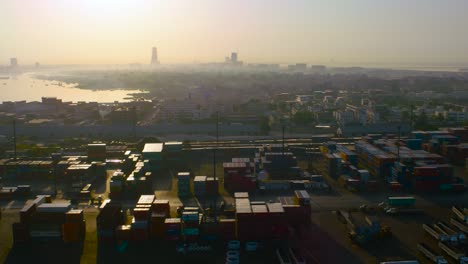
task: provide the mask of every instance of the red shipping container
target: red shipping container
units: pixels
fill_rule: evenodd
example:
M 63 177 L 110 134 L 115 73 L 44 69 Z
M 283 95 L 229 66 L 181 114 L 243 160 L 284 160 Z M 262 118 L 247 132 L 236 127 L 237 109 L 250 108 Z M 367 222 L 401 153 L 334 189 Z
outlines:
M 437 167 L 415 167 L 414 170 L 414 175 L 417 176 L 439 176 L 439 172 Z
M 144 207 L 146 208 L 136 208 L 133 210 L 133 214 L 136 220 L 148 220 L 150 216 L 150 208 L 148 207 Z

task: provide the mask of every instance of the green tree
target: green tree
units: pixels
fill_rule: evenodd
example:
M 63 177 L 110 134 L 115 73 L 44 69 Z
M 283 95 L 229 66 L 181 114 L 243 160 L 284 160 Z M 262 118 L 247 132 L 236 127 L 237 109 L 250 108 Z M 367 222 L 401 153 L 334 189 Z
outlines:
M 311 123 L 315 121 L 315 118 L 312 112 L 302 111 L 298 112 L 296 112 L 292 118 L 294 123 L 299 124 L 307 124 Z

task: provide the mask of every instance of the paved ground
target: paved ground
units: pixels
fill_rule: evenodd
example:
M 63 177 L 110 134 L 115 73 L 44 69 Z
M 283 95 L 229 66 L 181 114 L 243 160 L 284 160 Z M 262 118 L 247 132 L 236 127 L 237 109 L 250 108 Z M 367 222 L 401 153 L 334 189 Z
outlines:
M 418 258 L 424 263 L 424 258 L 417 253 L 416 244 L 422 241 L 441 254 L 434 240 L 425 234 L 421 226 L 424 223 L 432 224 L 440 220 L 447 220 L 450 215 L 450 207 L 454 205 L 468 207 L 468 194 L 454 195 L 415 195 L 417 199 L 417 207 L 425 210 L 425 215 L 414 217 L 393 217 L 380 215 L 381 222 L 391 227 L 395 236 L 391 240 L 378 243 L 365 247 L 356 246 L 348 239 L 346 226 L 338 221 L 333 211 L 341 209 L 356 208 L 363 204 L 376 204 L 392 194 L 388 192 L 381 192 L 377 194 L 360 194 L 352 193 L 342 189 L 334 182 L 329 180 L 334 189 L 333 193 L 327 194 L 312 193 L 312 224 L 310 228 L 299 230 L 292 242 L 292 246 L 302 247 L 304 255 L 321 263 L 374 263 L 385 260 L 412 259 Z M 124 253 L 118 253 L 115 247 L 107 248 L 98 247 L 96 240 L 96 231 L 95 218 L 98 210 L 92 206 L 84 206 L 87 223 L 86 241 L 81 245 L 36 245 L 32 248 L 12 247 L 11 224 L 18 221 L 18 212 L 27 201 L 20 201 L 0 202 L 2 217 L 0 224 L 0 262 L 13 263 L 35 262 L 46 263 L 110 263 L 125 263 L 151 260 L 160 263 L 186 263 L 189 259 L 191 263 L 223 263 L 223 249 L 219 249 L 216 254 L 193 256 L 188 259 L 175 255 L 173 245 L 164 244 L 130 245 Z M 172 213 L 175 217 L 175 209 L 182 204 L 191 206 L 197 203 L 193 198 L 181 201 L 177 196 L 175 190 L 176 181 L 172 180 L 173 173 L 168 173 L 158 178 L 154 186 L 156 196 L 161 199 L 169 199 L 172 207 Z M 249 259 L 253 263 L 266 263 L 262 261 L 265 257 L 269 258 L 268 263 L 275 263 L 274 252 L 270 251 L 255 255 L 245 255 L 243 260 Z M 253 195 L 252 200 L 274 200 L 277 196 L 292 195 L 292 192 L 281 192 L 264 195 Z M 97 183 L 96 194 L 101 194 L 106 197 L 109 186 L 108 180 Z M 194 173 L 198 175 L 210 175 L 213 168 L 207 164 L 194 169 Z M 47 183 L 33 186 L 33 191 L 44 191 L 49 194 L 52 187 Z M 222 197 L 227 203 L 232 203 L 233 199 L 221 189 Z M 457 169 L 457 175 L 468 181 L 467 177 L 462 169 Z M 134 206 L 134 201 L 124 203 L 126 207 Z M 217 169 L 217 173 L 221 174 L 223 170 Z

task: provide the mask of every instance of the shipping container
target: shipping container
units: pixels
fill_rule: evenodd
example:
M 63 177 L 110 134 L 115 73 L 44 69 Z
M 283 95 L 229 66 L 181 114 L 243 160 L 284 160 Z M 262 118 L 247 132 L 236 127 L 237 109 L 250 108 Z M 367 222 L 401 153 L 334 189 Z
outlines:
M 413 197 L 388 197 L 387 199 L 387 203 L 392 206 L 414 206 L 416 199 Z

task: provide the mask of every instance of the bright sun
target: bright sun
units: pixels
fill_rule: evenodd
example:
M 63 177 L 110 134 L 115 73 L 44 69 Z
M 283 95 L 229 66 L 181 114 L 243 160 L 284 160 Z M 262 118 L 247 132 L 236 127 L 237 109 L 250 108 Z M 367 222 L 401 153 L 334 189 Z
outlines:
M 133 0 L 81 0 L 81 4 L 85 12 L 90 16 L 110 19 L 117 18 L 117 16 L 124 15 L 137 5 L 136 3 L 141 1 Z

